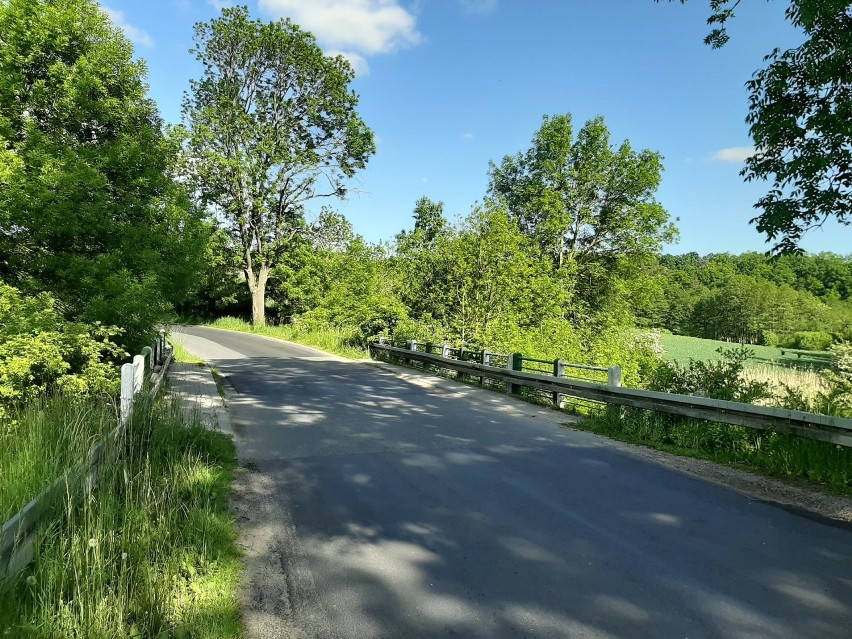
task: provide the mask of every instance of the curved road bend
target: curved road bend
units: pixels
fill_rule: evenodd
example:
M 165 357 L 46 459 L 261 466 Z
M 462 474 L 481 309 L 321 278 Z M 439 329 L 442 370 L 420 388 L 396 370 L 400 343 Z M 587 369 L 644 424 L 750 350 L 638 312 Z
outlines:
M 852 638 L 852 530 L 819 522 L 621 453 L 600 438 L 527 416 L 534 408 L 495 411 L 494 404 L 514 401 L 476 388 L 449 393 L 446 382 L 426 388 L 364 363 L 344 362 L 307 348 L 248 335 L 191 327 L 174 336 L 229 378 L 228 402 L 243 471 L 238 482 L 237 507 L 247 562 L 245 616 L 252 637 L 433 638 L 445 637 L 742 638 Z

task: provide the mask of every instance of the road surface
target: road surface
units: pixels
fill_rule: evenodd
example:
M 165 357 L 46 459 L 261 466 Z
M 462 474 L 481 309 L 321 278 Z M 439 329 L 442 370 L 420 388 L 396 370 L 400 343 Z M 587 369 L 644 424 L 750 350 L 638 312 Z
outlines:
M 852 638 L 852 529 L 813 520 L 637 458 L 608 446 L 607 440 L 534 416 L 542 410 L 496 394 L 447 382 L 414 383 L 370 364 L 342 361 L 307 348 L 249 335 L 185 326 L 174 336 L 227 377 L 229 409 L 243 471 L 237 484 L 239 523 L 247 561 L 245 614 L 251 637 L 432 638 L 446 637 L 607 638 Z

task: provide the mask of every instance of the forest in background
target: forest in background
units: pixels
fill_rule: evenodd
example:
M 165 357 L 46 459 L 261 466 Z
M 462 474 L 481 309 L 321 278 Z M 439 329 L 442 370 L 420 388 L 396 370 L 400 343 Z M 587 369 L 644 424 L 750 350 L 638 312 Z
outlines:
M 345 333 L 352 344 L 362 346 L 378 335 L 396 334 L 406 338 L 526 352 L 535 356 L 571 358 L 578 363 L 608 364 L 651 355 L 637 348 L 636 329 L 657 328 L 677 334 L 749 344 L 823 351 L 835 341 L 852 339 L 852 257 L 829 254 L 768 256 L 758 253 L 697 255 L 644 254 L 633 260 L 587 262 L 582 268 L 557 269 L 516 226 L 507 210 L 491 200 L 475 207 L 467 218 L 451 223 L 444 219 L 442 204 L 422 197 L 415 205 L 413 229 L 400 231 L 392 242 L 374 245 L 364 241 L 342 215 L 327 209 L 304 229 L 285 263 L 271 273 L 266 317 L 272 324 L 291 324 L 305 331 L 327 329 Z M 230 263 L 223 233 L 208 248 L 208 269 L 183 314 L 205 320 L 229 314 L 249 318 L 252 305 L 235 263 Z

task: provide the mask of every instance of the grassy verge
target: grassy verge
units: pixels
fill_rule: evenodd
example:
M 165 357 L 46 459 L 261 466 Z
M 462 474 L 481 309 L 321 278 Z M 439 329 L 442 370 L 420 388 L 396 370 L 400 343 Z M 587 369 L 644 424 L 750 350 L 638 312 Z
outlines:
M 4 523 L 69 468 L 83 458 L 91 446 L 105 437 L 116 425 L 116 410 L 108 400 L 81 401 L 63 397 L 58 397 L 48 400 L 42 399 L 31 402 L 21 409 L 12 411 L 0 421 L 0 523 Z
M 627 408 L 619 409 L 615 408 L 593 416 L 581 423 L 569 425 L 630 443 L 639 444 L 683 456 L 693 457 L 739 467 L 776 477 L 820 484 L 837 493 L 852 495 L 852 449 L 829 443 L 787 435 Z
M 161 401 L 155 404 L 138 403 L 127 438 L 113 450 L 114 458 L 100 470 L 98 487 L 85 498 L 69 498 L 60 507 L 60 516 L 40 530 L 35 562 L 17 579 L 0 583 L 0 635 L 26 639 L 191 638 L 195 639 L 240 637 L 242 632 L 236 591 L 241 563 L 235 544 L 235 526 L 227 504 L 236 461 L 233 444 L 228 437 L 185 422 L 178 406 Z M 92 410 L 81 403 L 80 411 Z
M 320 330 L 299 330 L 290 325 L 282 326 L 265 326 L 257 327 L 243 320 L 231 317 L 225 317 L 216 320 L 208 325 L 212 327 L 242 332 L 258 334 L 281 339 L 317 348 L 324 351 L 352 359 L 360 359 L 368 356 L 367 350 L 355 344 L 354 337 L 350 332 L 339 329 L 328 328 Z
M 203 360 L 188 352 L 178 340 L 171 340 L 170 342 L 173 348 L 173 353 L 174 361 L 182 363 L 197 364 L 204 364 Z

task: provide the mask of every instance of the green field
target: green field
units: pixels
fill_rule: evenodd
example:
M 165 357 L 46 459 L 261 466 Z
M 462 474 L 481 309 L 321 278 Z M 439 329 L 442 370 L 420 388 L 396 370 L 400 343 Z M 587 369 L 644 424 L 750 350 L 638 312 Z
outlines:
M 691 360 L 717 360 L 721 357 L 717 350 L 721 347 L 728 349 L 737 347 L 739 343 L 735 343 L 713 340 L 669 334 L 660 334 L 660 343 L 665 351 L 667 359 L 682 364 L 686 364 Z M 773 364 L 786 367 L 821 369 L 832 366 L 832 360 L 828 352 L 775 348 L 777 347 L 746 345 L 754 354 L 753 358 L 749 361 L 755 364 Z

